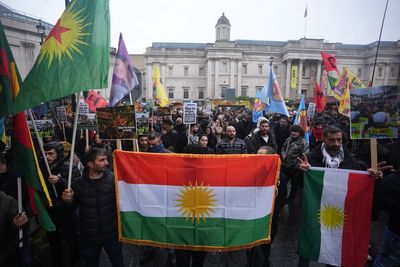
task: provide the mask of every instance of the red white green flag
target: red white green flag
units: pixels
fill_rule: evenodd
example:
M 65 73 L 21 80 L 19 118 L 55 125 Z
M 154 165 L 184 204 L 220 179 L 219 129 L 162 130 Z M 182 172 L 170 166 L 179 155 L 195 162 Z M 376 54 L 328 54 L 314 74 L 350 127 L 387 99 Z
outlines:
M 277 179 L 279 172 L 280 161 L 278 155 L 188 155 L 148 153 L 116 151 L 115 156 L 114 168 L 117 181 L 118 208 L 119 220 L 119 234 L 122 241 L 137 244 L 184 249 L 213 251 L 214 250 L 225 251 L 246 248 L 270 242 L 270 232 L 276 188 Z
M 303 217 L 303 224 L 300 232 L 299 247 L 299 254 L 304 258 L 336 266 L 349 266 L 360 267 L 365 265 L 368 253 L 368 246 L 370 238 L 370 225 L 373 189 L 375 180 L 367 172 L 341 169 L 313 168 L 305 173 L 304 182 Z

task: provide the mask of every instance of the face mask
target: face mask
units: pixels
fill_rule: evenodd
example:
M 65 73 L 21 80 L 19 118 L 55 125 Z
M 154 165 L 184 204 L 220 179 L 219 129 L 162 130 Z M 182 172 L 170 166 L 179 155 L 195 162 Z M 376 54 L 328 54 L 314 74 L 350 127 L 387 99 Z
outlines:
M 149 147 L 149 150 L 150 152 L 159 153 L 163 152 L 164 148 L 164 145 L 162 144 L 160 144 L 156 146 Z

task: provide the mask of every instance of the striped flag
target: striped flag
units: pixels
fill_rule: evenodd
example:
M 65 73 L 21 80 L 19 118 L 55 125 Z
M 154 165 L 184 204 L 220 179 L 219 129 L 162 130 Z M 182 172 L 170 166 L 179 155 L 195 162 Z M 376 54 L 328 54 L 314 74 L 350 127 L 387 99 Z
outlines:
M 300 232 L 299 245 L 299 254 L 304 258 L 336 266 L 350 266 L 359 267 L 364 266 L 367 259 L 370 236 L 370 225 L 373 189 L 375 180 L 366 172 L 340 169 L 313 168 L 304 174 L 303 224 Z
M 115 173 L 117 181 L 120 239 L 126 242 L 164 247 L 214 251 L 212 250 L 225 251 L 252 247 L 264 243 L 270 243 L 270 231 L 273 205 L 275 197 L 275 187 L 279 173 L 280 160 L 278 155 L 194 155 L 160 154 L 120 151 L 116 150 L 115 155 Z

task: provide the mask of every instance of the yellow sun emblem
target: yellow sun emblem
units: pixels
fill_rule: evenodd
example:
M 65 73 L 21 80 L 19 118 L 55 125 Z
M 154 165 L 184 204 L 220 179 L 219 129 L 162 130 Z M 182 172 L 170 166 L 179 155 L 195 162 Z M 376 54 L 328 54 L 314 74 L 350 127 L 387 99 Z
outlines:
M 39 55 L 39 65 L 44 60 L 48 60 L 48 68 L 56 57 L 59 63 L 62 63 L 62 57 L 65 53 L 72 61 L 72 52 L 74 51 L 82 54 L 79 45 L 88 45 L 83 39 L 83 37 L 90 34 L 83 31 L 90 24 L 85 24 L 85 18 L 80 15 L 85 10 L 74 10 L 74 2 L 72 2 L 64 12 L 63 14 L 51 31 L 47 37 L 45 42 L 43 45 Z
M 192 185 L 189 181 L 189 186 L 185 186 L 179 189 L 181 193 L 177 194 L 178 198 L 176 201 L 179 203 L 175 206 L 181 208 L 177 211 L 180 212 L 182 217 L 186 217 L 186 222 L 190 217 L 193 223 L 196 218 L 199 224 L 201 217 L 205 223 L 206 221 L 206 216 L 210 216 L 212 212 L 214 212 L 213 208 L 215 205 L 216 199 L 214 199 L 215 195 L 212 190 L 207 186 L 203 186 L 202 182 L 199 186 L 196 180 L 196 185 Z
M 337 230 L 343 226 L 345 222 L 345 215 L 343 209 L 334 205 L 328 204 L 327 205 L 323 205 L 319 213 L 319 219 L 322 227 L 328 230 Z

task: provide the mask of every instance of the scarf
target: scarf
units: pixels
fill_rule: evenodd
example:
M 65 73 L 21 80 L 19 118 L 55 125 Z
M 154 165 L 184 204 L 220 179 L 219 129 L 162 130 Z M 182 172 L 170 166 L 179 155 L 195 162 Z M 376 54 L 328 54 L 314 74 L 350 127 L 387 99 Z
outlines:
M 312 129 L 312 133 L 315 137 L 316 141 L 322 140 L 323 134 L 323 128 L 321 128 L 313 127 Z
M 338 168 L 340 164 L 344 159 L 344 152 L 343 147 L 341 147 L 338 153 L 333 157 L 326 151 L 325 146 L 326 145 L 322 144 L 321 148 L 323 156 L 323 162 L 325 163 L 325 167 L 330 168 Z
M 162 153 L 164 150 L 164 146 L 162 143 L 156 146 L 149 147 L 149 151 L 151 152 L 158 153 Z

